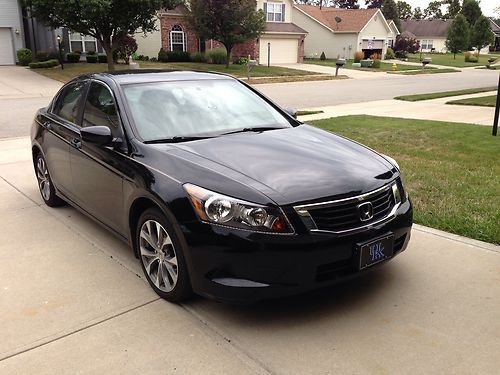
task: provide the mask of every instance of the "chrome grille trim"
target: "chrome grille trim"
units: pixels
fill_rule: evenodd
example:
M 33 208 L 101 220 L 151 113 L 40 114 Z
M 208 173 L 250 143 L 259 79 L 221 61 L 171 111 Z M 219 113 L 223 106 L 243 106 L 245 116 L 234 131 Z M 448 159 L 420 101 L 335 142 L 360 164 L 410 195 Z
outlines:
M 372 197 L 391 189 L 393 197 L 394 195 L 393 185 L 397 187 L 397 182 L 394 181 L 389 184 L 367 193 L 352 197 L 336 200 L 318 203 L 294 206 L 293 208 L 301 218 L 306 227 L 310 232 L 321 233 L 330 233 L 342 235 L 350 234 L 365 230 L 391 220 L 395 217 L 396 212 L 401 204 L 401 202 L 395 204 L 394 206 L 387 215 L 375 221 L 352 228 L 336 231 L 334 230 L 318 229 L 317 225 L 309 212 L 310 210 L 333 207 L 340 205 L 365 201 Z

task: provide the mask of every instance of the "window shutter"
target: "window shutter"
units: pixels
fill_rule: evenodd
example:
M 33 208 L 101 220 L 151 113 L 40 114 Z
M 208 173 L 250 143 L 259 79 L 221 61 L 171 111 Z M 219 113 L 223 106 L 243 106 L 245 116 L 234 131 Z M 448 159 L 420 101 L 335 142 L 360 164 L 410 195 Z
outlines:
M 263 5 L 263 10 L 266 15 L 266 21 L 267 19 L 267 2 L 264 2 Z
M 282 7 L 282 22 L 285 22 L 285 5 L 283 2 Z

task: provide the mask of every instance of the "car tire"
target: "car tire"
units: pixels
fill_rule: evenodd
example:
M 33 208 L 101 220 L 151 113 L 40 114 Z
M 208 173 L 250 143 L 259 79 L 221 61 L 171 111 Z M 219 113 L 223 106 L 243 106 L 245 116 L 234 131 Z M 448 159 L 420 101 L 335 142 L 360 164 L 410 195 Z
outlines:
M 163 213 L 157 208 L 149 208 L 143 212 L 139 219 L 135 236 L 135 243 L 142 268 L 147 280 L 152 288 L 160 297 L 171 302 L 180 302 L 192 296 L 192 290 L 186 265 L 184 254 L 184 247 L 177 234 L 172 224 L 168 221 Z
M 47 206 L 54 207 L 61 206 L 67 204 L 62 199 L 57 196 L 53 183 L 51 179 L 47 164 L 45 159 L 40 152 L 36 154 L 34 162 L 35 172 L 38 184 L 39 190 L 43 200 Z

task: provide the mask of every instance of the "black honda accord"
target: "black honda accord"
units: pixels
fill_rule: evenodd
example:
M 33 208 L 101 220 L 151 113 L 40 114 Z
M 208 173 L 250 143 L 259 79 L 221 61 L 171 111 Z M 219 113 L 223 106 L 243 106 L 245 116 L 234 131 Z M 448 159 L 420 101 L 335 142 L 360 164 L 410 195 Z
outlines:
M 157 294 L 170 301 L 180 301 L 195 293 L 227 302 L 247 302 L 299 293 L 324 286 L 362 273 L 402 252 L 408 244 L 412 222 L 412 206 L 403 185 L 399 168 L 394 160 L 349 139 L 302 123 L 295 119 L 292 111 L 283 109 L 243 82 L 223 74 L 181 71 L 140 71 L 81 75 L 63 86 L 47 108 L 39 109 L 31 130 L 33 162 L 40 191 L 46 205 L 53 206 L 69 203 L 129 243 L 140 262 L 149 283 Z

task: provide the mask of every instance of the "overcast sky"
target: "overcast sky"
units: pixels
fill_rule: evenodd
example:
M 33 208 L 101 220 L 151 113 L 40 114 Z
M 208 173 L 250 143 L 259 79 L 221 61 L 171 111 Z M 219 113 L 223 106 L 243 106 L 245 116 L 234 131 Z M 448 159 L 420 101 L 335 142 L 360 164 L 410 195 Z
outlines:
M 493 11 L 494 7 L 500 6 L 500 1 L 498 0 L 481 0 L 480 3 L 482 10 L 483 14 L 487 16 L 496 16 Z M 421 7 L 422 10 L 425 9 L 431 0 L 404 0 L 412 6 L 412 8 L 419 7 Z M 363 1 L 358 1 L 359 5 L 363 3 Z

